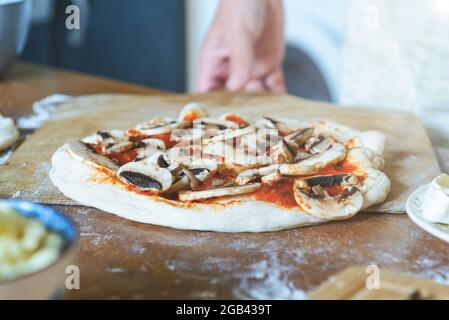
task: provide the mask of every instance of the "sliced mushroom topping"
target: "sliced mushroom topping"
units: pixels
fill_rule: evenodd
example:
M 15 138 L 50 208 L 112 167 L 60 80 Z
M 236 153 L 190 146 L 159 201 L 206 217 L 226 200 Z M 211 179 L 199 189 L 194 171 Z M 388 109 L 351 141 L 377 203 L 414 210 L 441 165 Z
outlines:
M 93 144 L 97 146 L 101 149 L 104 154 L 121 153 L 130 150 L 134 147 L 134 143 L 128 140 L 130 139 L 125 132 L 120 130 L 112 130 L 110 131 L 99 131 L 95 134 L 87 137 L 82 140 L 84 142 L 89 144 Z
M 138 149 L 142 149 L 146 147 L 146 144 L 140 140 L 138 140 L 134 142 L 134 147 Z
M 198 191 L 179 191 L 179 199 L 182 201 L 191 201 L 202 200 L 217 197 L 236 195 L 244 194 L 256 191 L 260 187 L 260 183 L 254 183 L 249 185 L 241 186 L 234 186 L 222 188 L 218 188 Z
M 190 181 L 189 177 L 184 175 L 184 176 L 179 179 L 174 183 L 171 185 L 169 189 L 164 192 L 166 194 L 171 194 L 179 192 L 179 191 L 188 189 L 190 186 Z
M 134 143 L 130 141 L 117 141 L 119 142 L 111 143 L 110 143 L 103 149 L 106 154 L 119 153 L 124 152 L 130 150 L 134 147 Z
M 304 180 L 294 181 L 294 193 L 295 199 L 301 209 L 307 213 L 320 218 L 328 220 L 341 219 L 350 217 L 357 213 L 362 208 L 363 202 L 363 194 L 355 187 L 350 188 L 340 195 L 333 197 L 328 194 L 321 185 L 315 185 L 309 189 L 304 187 Z
M 191 162 L 189 168 L 179 165 L 175 168 L 172 164 L 169 168 L 174 168 L 171 171 L 174 175 L 178 177 L 178 181 L 182 181 L 182 187 L 174 186 L 174 189 L 181 190 L 186 188 L 186 180 L 192 189 L 198 188 L 199 184 L 207 178 L 212 176 L 216 172 L 217 168 L 217 164 L 213 161 L 206 161 L 195 161 Z M 183 178 L 189 179 L 187 180 Z
M 211 143 L 228 140 L 241 137 L 252 133 L 256 131 L 256 127 L 250 126 L 248 127 L 234 130 L 225 132 L 222 134 L 213 137 L 207 141 Z
M 243 148 L 239 147 L 235 147 L 229 143 L 224 142 L 226 141 L 219 142 L 213 143 L 206 145 L 203 149 L 203 155 L 210 155 L 216 157 L 220 157 L 223 163 L 228 164 L 242 166 L 249 168 L 252 168 L 264 166 L 270 164 L 270 160 L 268 156 L 262 155 L 257 156 L 247 153 Z
M 98 131 L 97 133 L 103 140 L 106 139 L 114 137 L 108 132 L 106 131 Z
M 312 155 L 306 152 L 302 152 L 300 151 L 296 153 L 294 160 L 295 164 L 297 162 L 299 162 L 308 158 L 312 156 Z
M 306 185 L 311 187 L 318 186 L 327 187 L 331 187 L 337 185 L 341 185 L 345 187 L 354 186 L 358 183 L 358 177 L 352 174 L 348 174 L 343 174 L 327 175 L 310 177 L 303 179 Z
M 236 179 L 236 183 L 239 185 L 244 185 L 257 179 L 261 177 L 270 175 L 276 172 L 277 172 L 278 166 L 279 165 L 272 165 L 270 166 L 253 169 L 249 169 L 245 170 L 240 173 L 239 174 Z
M 180 113 L 179 118 L 180 121 L 193 121 L 202 118 L 208 117 L 209 115 L 207 111 L 207 107 L 205 104 L 197 102 L 193 102 L 184 106 Z
M 314 154 L 323 152 L 329 148 L 334 142 L 331 138 L 322 136 L 320 136 L 317 141 L 313 142 L 310 146 L 309 149 L 310 152 Z
M 132 162 L 125 165 L 120 168 L 117 174 L 120 179 L 126 183 L 131 184 L 135 186 L 139 189 L 145 191 L 165 191 L 169 189 L 172 184 L 173 179 L 171 173 L 168 169 L 159 167 L 155 164 L 142 161 L 138 162 Z
M 166 147 L 165 142 L 159 139 L 148 138 L 141 141 L 144 145 L 147 148 L 158 149 L 156 150 L 165 151 L 166 149 Z
M 283 179 L 284 178 L 280 172 L 276 170 L 276 171 L 268 175 L 262 177 L 261 179 L 262 183 L 267 184 L 273 184 Z
M 316 185 L 311 187 L 311 190 L 313 194 L 319 197 L 323 197 L 321 198 L 328 196 L 327 192 L 323 189 L 323 187 L 319 185 Z
M 284 175 L 291 176 L 307 175 L 316 173 L 318 170 L 312 165 L 301 164 L 303 163 L 301 162 L 297 163 L 291 164 L 280 164 L 279 167 L 279 172 Z
M 262 119 L 256 122 L 256 126 L 259 128 L 276 129 L 283 135 L 287 135 L 296 130 L 295 126 L 284 121 L 277 120 L 269 117 L 263 117 Z
M 214 128 L 219 130 L 234 129 L 239 129 L 239 127 L 235 122 L 223 120 L 220 120 L 212 118 L 201 118 L 201 119 L 195 122 L 195 127 L 201 126 L 200 127 L 205 130 L 207 129 Z
M 116 172 L 120 167 L 114 162 L 106 157 L 99 154 L 92 150 L 89 145 L 79 140 L 75 141 L 67 142 L 67 152 L 76 159 L 89 165 L 98 168 L 106 168 L 114 172 Z
M 161 190 L 162 188 L 162 184 L 157 180 L 150 177 L 139 172 L 129 171 L 121 171 L 120 176 L 130 183 L 140 188 L 141 189 L 147 190 L 154 189 Z
M 98 131 L 94 134 L 84 138 L 84 139 L 81 140 L 86 143 L 94 144 L 98 144 L 103 143 L 101 144 L 106 145 L 110 143 L 119 141 L 128 140 L 128 138 L 125 132 L 121 130 L 112 130 L 110 131 Z
M 292 164 L 281 164 L 279 170 L 283 174 L 292 176 L 313 174 L 326 167 L 337 163 L 343 160 L 346 156 L 346 150 L 343 145 L 339 144 L 333 144 L 328 149 L 321 153 L 313 155 L 306 159 L 296 163 Z
M 160 154 L 157 159 L 157 165 L 162 168 L 168 168 L 170 165 L 169 164 L 165 158 L 164 154 Z
M 188 167 L 191 172 L 201 181 L 203 181 L 207 178 L 211 177 L 216 173 L 218 166 L 216 161 L 210 160 L 196 160 L 198 161 L 194 161 L 190 162 Z
M 293 162 L 293 161 L 295 157 L 295 152 L 292 148 L 285 140 L 286 139 L 281 139 L 278 144 L 277 149 L 274 153 L 275 162 L 280 163 L 285 163 L 285 162 L 289 163 Z
M 294 132 L 286 136 L 285 139 L 288 142 L 293 142 L 299 146 L 302 146 L 308 139 L 312 137 L 313 133 L 313 128 L 306 128 L 299 131 Z
M 256 126 L 259 128 L 276 129 L 277 129 L 277 125 L 278 121 L 268 117 L 263 117 L 263 118 L 259 120 L 256 122 Z
M 165 168 L 169 170 L 172 174 L 176 174 L 182 169 L 177 162 L 171 160 L 167 153 L 161 152 L 162 151 L 157 151 L 140 161 L 142 161 L 142 162 L 154 164 L 161 168 Z
M 188 177 L 190 182 L 190 186 L 192 189 L 196 189 L 199 186 L 200 182 L 197 178 L 193 172 L 186 168 L 183 168 L 182 171 L 183 174 Z
M 142 135 L 151 136 L 170 133 L 176 129 L 181 129 L 189 127 L 192 123 L 188 121 L 179 122 L 174 120 L 162 119 L 157 119 L 146 123 L 141 124 L 135 127 L 135 130 L 139 131 Z
M 341 144 L 335 143 L 331 145 L 326 150 L 320 153 L 314 155 L 300 162 L 300 164 L 314 166 L 318 170 L 337 163 L 345 159 L 346 155 L 346 148 Z
M 157 159 L 163 152 L 156 148 L 150 147 L 144 147 L 146 148 L 142 148 L 136 149 L 137 155 L 137 161 L 145 161 L 157 164 Z
M 258 170 L 259 169 L 248 169 L 250 170 L 245 170 L 240 173 L 237 177 L 236 179 L 236 183 L 239 185 L 245 185 L 259 178 L 260 176 Z
M 240 143 L 239 147 L 243 148 L 246 152 L 254 155 L 265 154 L 266 150 L 265 145 L 263 138 L 257 133 L 259 132 L 254 132 L 247 135 L 245 135 L 240 139 Z

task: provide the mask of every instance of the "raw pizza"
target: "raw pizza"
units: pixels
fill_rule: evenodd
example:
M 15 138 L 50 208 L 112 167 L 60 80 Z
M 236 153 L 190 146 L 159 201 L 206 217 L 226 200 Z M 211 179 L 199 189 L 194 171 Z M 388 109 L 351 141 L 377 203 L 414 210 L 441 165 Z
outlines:
M 127 131 L 116 130 L 100 131 L 81 140 L 68 142 L 53 155 L 50 175 L 53 182 L 65 195 L 85 205 L 92 206 L 131 220 L 182 229 L 207 230 L 225 232 L 258 232 L 284 229 L 350 218 L 362 210 L 384 201 L 390 189 L 390 180 L 382 171 L 384 164 L 383 155 L 385 136 L 377 131 L 362 132 L 328 121 L 306 122 L 268 117 L 251 120 L 236 114 L 226 114 L 216 118 L 209 117 L 206 106 L 193 102 L 184 107 L 178 119 L 158 118 L 144 122 Z

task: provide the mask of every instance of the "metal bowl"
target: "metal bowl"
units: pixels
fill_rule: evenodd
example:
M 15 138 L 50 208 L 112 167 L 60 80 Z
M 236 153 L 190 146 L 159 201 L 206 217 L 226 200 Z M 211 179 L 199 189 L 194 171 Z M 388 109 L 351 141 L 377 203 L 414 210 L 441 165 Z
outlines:
M 64 247 L 60 253 L 59 258 L 49 266 L 36 272 L 24 275 L 16 278 L 0 281 L 0 300 L 25 299 L 43 299 L 60 298 L 66 286 L 65 283 L 68 276 L 66 273 L 67 267 L 73 265 L 76 240 L 76 229 L 71 221 L 62 214 L 50 208 L 30 202 L 17 200 L 0 200 L 0 202 L 6 202 L 7 206 L 11 207 L 22 216 L 39 220 L 43 224 L 50 230 L 57 233 L 63 237 L 65 241 Z
M 27 0 L 0 0 L 0 77 L 12 63 L 17 55 L 21 53 L 25 45 L 28 33 L 31 17 L 31 1 Z

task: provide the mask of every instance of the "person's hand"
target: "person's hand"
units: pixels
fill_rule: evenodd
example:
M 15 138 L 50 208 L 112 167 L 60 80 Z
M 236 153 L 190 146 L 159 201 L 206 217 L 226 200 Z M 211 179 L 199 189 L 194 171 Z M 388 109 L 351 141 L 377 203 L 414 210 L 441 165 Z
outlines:
M 269 91 L 281 93 L 285 92 L 284 76 L 282 70 L 282 63 L 284 52 L 284 16 L 282 0 L 222 0 L 218 11 L 202 47 L 200 55 L 198 81 L 198 89 L 201 93 L 216 90 L 245 91 Z

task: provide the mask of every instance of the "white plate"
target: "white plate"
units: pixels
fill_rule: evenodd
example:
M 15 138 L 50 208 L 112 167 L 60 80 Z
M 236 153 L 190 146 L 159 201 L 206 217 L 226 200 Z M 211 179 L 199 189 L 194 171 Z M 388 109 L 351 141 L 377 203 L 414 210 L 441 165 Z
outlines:
M 406 205 L 406 210 L 410 218 L 420 227 L 431 234 L 449 243 L 449 225 L 440 224 L 431 222 L 426 220 L 422 215 L 422 207 L 423 197 L 429 185 L 426 185 L 419 188 L 412 193 L 407 200 Z

